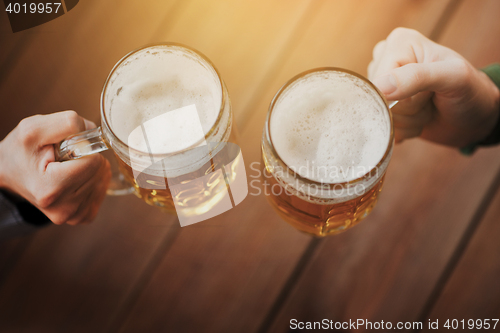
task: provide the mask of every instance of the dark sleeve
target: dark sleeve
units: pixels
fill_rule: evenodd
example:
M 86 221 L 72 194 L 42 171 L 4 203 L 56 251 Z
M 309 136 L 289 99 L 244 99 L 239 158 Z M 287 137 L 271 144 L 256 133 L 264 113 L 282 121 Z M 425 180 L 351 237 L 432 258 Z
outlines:
M 6 192 L 0 191 L 0 243 L 11 238 L 27 234 L 32 232 L 45 225 L 49 225 L 50 221 L 42 212 L 28 202 L 29 201 L 15 199 Z
M 466 155 L 471 155 L 478 147 L 483 146 L 487 146 L 496 145 L 500 143 L 500 117 L 499 117 L 495 126 L 491 133 L 483 140 L 481 141 L 460 149 L 461 152 Z M 481 70 L 486 73 L 496 86 L 500 89 L 500 64 L 493 64 Z

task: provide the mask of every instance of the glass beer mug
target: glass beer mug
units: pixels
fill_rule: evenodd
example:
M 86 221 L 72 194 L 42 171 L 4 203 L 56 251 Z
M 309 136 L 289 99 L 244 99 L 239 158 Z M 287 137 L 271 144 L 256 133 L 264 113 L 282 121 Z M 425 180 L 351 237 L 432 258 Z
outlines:
M 60 161 L 78 158 L 110 149 L 115 155 L 120 172 L 114 174 L 108 194 L 117 195 L 133 192 L 149 204 L 156 206 L 167 212 L 176 212 L 184 217 L 184 225 L 199 222 L 201 216 L 205 219 L 223 212 L 227 207 L 213 211 L 214 207 L 228 202 L 227 193 L 230 184 L 235 184 L 237 173 L 246 180 L 241 152 L 237 146 L 230 100 L 225 85 L 216 69 L 206 57 L 194 50 L 179 44 L 166 43 L 143 47 L 128 54 L 115 65 L 105 83 L 101 97 L 101 127 L 71 136 L 61 143 L 56 155 Z M 233 191 L 230 204 L 237 205 L 246 195 L 245 191 Z M 191 222 L 188 217 L 196 217 Z
M 389 105 L 378 89 L 367 79 L 356 73 L 338 68 L 319 68 L 296 75 L 278 91 L 269 108 L 262 139 L 262 153 L 264 189 L 269 202 L 282 218 L 298 230 L 317 236 L 337 234 L 357 224 L 369 214 L 374 207 L 383 184 L 385 172 L 392 153 L 394 142 L 392 118 Z

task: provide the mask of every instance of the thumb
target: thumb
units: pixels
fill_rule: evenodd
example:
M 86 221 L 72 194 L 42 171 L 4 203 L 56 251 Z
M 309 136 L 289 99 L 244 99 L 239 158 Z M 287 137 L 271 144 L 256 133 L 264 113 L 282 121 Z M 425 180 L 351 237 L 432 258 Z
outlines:
M 396 68 L 385 74 L 374 79 L 373 82 L 380 90 L 385 95 L 388 100 L 399 100 L 408 98 L 420 92 L 427 91 L 431 91 L 441 93 L 448 93 L 453 92 L 460 88 L 470 68 L 467 62 L 461 59 L 450 60 L 427 63 L 412 63 Z

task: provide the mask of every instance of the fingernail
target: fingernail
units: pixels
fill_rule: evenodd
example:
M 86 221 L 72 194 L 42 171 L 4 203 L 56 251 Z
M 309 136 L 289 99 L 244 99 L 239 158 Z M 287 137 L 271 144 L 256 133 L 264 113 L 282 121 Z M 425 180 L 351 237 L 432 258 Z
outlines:
M 380 90 L 380 91 L 386 95 L 390 94 L 396 90 L 397 88 L 397 82 L 393 75 L 390 74 L 379 77 L 377 77 L 373 82 Z

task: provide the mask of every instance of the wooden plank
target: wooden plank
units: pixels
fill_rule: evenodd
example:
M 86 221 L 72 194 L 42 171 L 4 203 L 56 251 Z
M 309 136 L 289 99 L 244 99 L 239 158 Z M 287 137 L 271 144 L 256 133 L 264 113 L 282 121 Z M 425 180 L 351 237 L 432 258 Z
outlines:
M 246 125 L 243 120 L 247 118 L 244 113 L 254 113 L 246 107 L 254 97 L 263 76 L 271 70 L 275 64 L 282 56 L 287 44 L 293 37 L 294 29 L 303 17 L 309 6 L 309 2 L 295 0 L 284 3 L 273 1 L 244 1 L 221 0 L 217 1 L 195 1 L 191 3 L 182 18 L 177 24 L 173 24 L 168 34 L 158 34 L 159 40 L 167 40 L 180 42 L 194 47 L 209 57 L 218 69 L 229 90 L 237 125 L 241 130 Z
M 1 44 L 0 53 L 0 83 L 5 75 L 17 60 L 23 49 L 29 42 L 33 36 L 37 33 L 36 29 L 25 30 L 17 33 L 13 33 L 10 24 L 7 13 L 3 11 L 0 17 L 0 46 Z
M 86 19 L 83 11 L 80 16 L 71 20 L 71 27 L 68 20 L 56 20 L 41 26 L 15 33 L 12 32 L 8 18 L 5 12 L 0 15 L 0 92 L 5 90 L 3 83 L 13 83 L 7 79 L 11 76 L 10 75 L 18 66 L 21 58 L 30 52 L 32 56 L 36 56 L 33 52 L 35 43 L 33 41 L 43 35 L 53 36 L 54 32 L 60 30 L 68 34 L 72 33 L 72 27 L 76 27 L 82 21 Z M 0 261 L 0 270 L 6 276 L 9 270 L 20 255 L 23 250 L 27 247 L 29 240 L 22 238 L 17 239 L 0 245 L 0 252 L 3 258 Z M 7 102 L 8 98 L 3 96 L 0 103 L 1 107 L 0 138 L 2 139 L 23 117 L 22 114 L 18 114 L 11 104 Z M 31 109 L 25 116 L 37 113 Z M 12 86 L 12 88 L 19 88 L 19 86 Z M 37 64 L 28 63 L 28 66 Z M 60 50 L 54 50 L 55 53 Z
M 281 221 L 268 205 L 263 195 L 255 196 L 249 195 L 246 200 L 239 206 L 219 217 L 183 229 L 164 259 L 153 278 L 126 321 L 121 332 L 154 331 L 252 332 L 256 331 L 310 239 Z M 398 25 L 407 25 L 429 32 L 446 6 L 446 1 L 407 2 L 391 1 L 374 3 L 370 1 L 315 1 L 313 14 L 295 32 L 293 41 L 259 84 L 246 108 L 253 116 L 242 133 L 241 143 L 249 177 L 258 176 L 249 164 L 260 160 L 260 137 L 267 106 L 278 87 L 300 70 L 321 65 L 340 65 L 359 70 L 367 66 L 360 59 L 369 59 L 373 45 Z M 346 51 L 345 45 L 352 45 L 359 53 L 368 52 L 355 60 Z M 365 26 L 368 30 L 359 29 L 358 24 Z M 392 17 L 405 18 L 394 22 Z M 355 40 L 363 40 L 357 47 Z M 250 187 L 250 192 L 255 193 L 255 189 Z
M 243 105 L 253 96 L 258 84 L 273 65 L 281 56 L 282 51 L 291 38 L 295 28 L 302 18 L 308 7 L 309 3 L 296 0 L 286 3 L 262 1 L 244 2 L 236 2 L 228 0 L 210 2 L 200 1 L 190 3 L 182 13 L 182 17 L 171 28 L 167 34 L 158 33 L 158 39 L 178 42 L 193 46 L 209 57 L 218 69 L 229 90 L 236 122 L 244 117 L 243 112 L 250 112 Z M 124 309 L 119 316 L 125 317 L 136 299 L 130 298 L 124 305 Z M 118 318 L 113 321 L 112 329 L 119 328 L 122 319 Z M 245 128 L 246 124 L 240 122 L 238 128 Z M 252 16 L 250 21 L 245 19 Z
M 0 46 L 1 44 L 0 53 L 0 81 L 4 75 L 2 74 L 6 71 L 6 67 L 9 67 L 9 63 L 15 59 L 17 54 L 16 50 L 20 48 L 20 44 L 26 39 L 27 33 L 21 33 L 14 34 L 11 29 L 7 14 L 3 12 L 0 16 Z
M 500 312 L 500 291 L 498 281 L 500 269 L 498 262 L 498 256 L 500 249 L 497 241 L 500 230 L 498 220 L 500 194 L 498 192 L 487 212 L 476 231 L 473 235 L 464 235 L 464 237 L 472 237 L 463 255 L 451 272 L 451 277 L 445 286 L 435 304 L 428 304 L 432 311 L 428 317 L 434 320 L 439 319 L 441 326 L 445 323 L 447 319 L 470 319 L 499 318 Z M 481 67 L 493 62 L 497 62 L 500 57 L 500 46 L 495 42 L 500 35 L 500 23 L 492 16 L 500 10 L 500 4 L 495 1 L 485 1 L 480 7 L 470 2 L 465 2 L 451 23 L 450 27 L 444 36 L 448 41 L 446 45 L 465 50 L 461 53 L 473 60 L 476 65 Z M 471 226 L 468 230 L 474 230 L 475 226 Z M 465 18 L 473 17 L 474 21 Z
M 0 326 L 4 329 L 37 331 L 43 326 L 52 331 L 103 331 L 113 311 L 136 281 L 166 234 L 177 227 L 174 216 L 168 216 L 131 196 L 124 198 L 107 198 L 96 222 L 92 225 L 79 228 L 50 227 L 37 233 L 23 255 L 6 278 L 0 291 Z M 111 2 L 86 1 L 61 18 L 39 27 L 41 31 L 21 56 L 16 66 L 10 73 L 0 91 L 3 110 L 16 110 L 9 114 L 12 124 L 2 123 L 3 129 L 11 129 L 21 118 L 36 113 L 46 113 L 68 108 L 77 110 L 86 117 L 97 121 L 99 112 L 99 96 L 102 84 L 114 62 L 131 49 L 148 42 L 169 15 L 174 15 L 176 2 L 154 1 L 150 6 L 134 1 Z M 61 83 L 68 90 L 60 89 Z
M 26 82 L 30 80 L 30 74 L 28 70 L 26 76 L 20 77 L 19 84 L 14 84 L 10 74 L 16 73 L 19 68 L 28 68 L 32 71 L 38 69 L 40 64 L 32 61 L 37 57 L 36 40 L 41 38 L 45 40 L 42 36 L 49 37 L 49 41 L 53 36 L 55 31 L 63 31 L 67 34 L 71 34 L 73 30 L 78 24 L 86 19 L 85 14 L 85 10 L 80 14 L 80 18 L 73 19 L 70 26 L 68 21 L 60 18 L 40 26 L 31 29 L 16 33 L 12 33 L 6 13 L 0 14 L 0 35 L 1 39 L 0 44 L 0 108 L 1 112 L 0 133 L 1 139 L 13 129 L 22 118 L 37 113 L 31 108 L 26 112 L 20 111 L 19 105 L 25 100 L 21 98 L 12 98 L 12 92 L 18 90 L 22 91 Z M 0 252 L 2 252 L 3 260 L 0 260 L 0 271 L 6 276 L 29 243 L 30 237 L 21 237 L 16 240 L 0 245 Z M 24 63 L 24 66 L 20 65 L 21 59 L 27 55 L 32 57 L 29 61 Z M 46 63 L 47 67 L 55 65 Z M 60 50 L 54 49 L 54 54 Z M 3 95 L 8 89 L 9 93 Z M 43 43 L 38 47 L 44 47 Z
M 131 50 L 150 42 L 151 37 L 170 14 L 175 14 L 174 10 L 177 1 L 166 1 L 154 0 L 148 6 L 132 1 L 123 2 L 119 5 L 112 1 L 87 1 L 80 4 L 67 14 L 55 20 L 35 28 L 37 33 L 1 86 L 0 97 L 2 108 L 16 114 L 19 120 L 27 116 L 38 113 L 48 113 L 68 109 L 74 109 L 83 115 L 97 122 L 99 118 L 99 97 L 104 82 L 114 63 Z M 13 129 L 15 122 L 3 125 Z M 125 10 L 117 10 L 118 6 L 128 8 Z M 175 21 L 175 16 L 169 18 Z
M 312 321 L 327 318 L 338 321 L 361 318 L 373 321 L 417 321 L 427 299 L 467 225 L 500 163 L 497 150 L 493 153 L 482 153 L 469 160 L 446 148 L 436 147 L 416 141 L 406 143 L 395 151 L 386 179 L 384 190 L 377 208 L 359 227 L 330 239 L 326 239 L 322 249 L 311 263 L 271 330 L 273 332 L 286 332 L 291 318 L 295 318 L 301 321 Z M 425 174 L 425 178 L 414 176 Z
M 27 250 L 4 282 L 0 291 L 0 325 L 4 331 L 37 331 L 43 328 L 52 332 L 103 332 L 110 316 L 146 264 L 152 252 L 172 225 L 172 220 L 131 196 L 122 198 L 108 197 L 104 203 L 108 209 L 103 209 L 93 225 L 74 228 L 67 226 L 47 228 L 38 232 Z
M 500 48 L 497 42 L 500 35 L 500 23 L 494 15 L 500 11 L 500 2 L 493 0 L 484 0 L 479 2 L 464 1 L 451 21 L 449 26 L 444 32 L 442 38 L 443 45 L 458 51 L 467 59 L 479 68 L 495 62 L 499 62 L 500 56 Z
M 17 262 L 17 261 L 29 244 L 32 237 L 28 236 L 16 238 L 0 243 L 0 285 L 1 285 Z
M 361 319 L 372 321 L 415 321 L 419 319 L 425 305 L 444 269 L 454 252 L 500 166 L 499 148 L 482 150 L 470 158 L 463 157 L 455 150 L 430 144 L 419 140 L 411 140 L 397 147 L 387 174 L 384 190 L 377 208 L 361 226 L 336 237 L 326 239 L 321 250 L 313 260 L 271 329 L 272 332 L 287 332 L 291 318 L 301 321 L 313 321 L 327 318 L 337 321 Z M 467 55 L 474 65 L 481 66 L 500 56 L 500 49 L 492 50 L 491 46 L 498 40 L 498 21 L 491 12 L 498 12 L 498 1 L 485 1 L 480 3 L 464 2 L 439 41 Z M 467 27 L 478 29 L 463 36 Z M 471 45 L 477 47 L 471 51 Z
M 129 0 L 127 1 L 104 1 L 105 7 L 97 10 L 91 18 L 95 21 L 90 23 L 74 36 L 75 41 L 65 47 L 65 65 L 51 85 L 45 96 L 41 101 L 40 108 L 44 110 L 64 109 L 78 107 L 78 111 L 86 115 L 97 123 L 100 121 L 100 96 L 105 81 L 114 64 L 126 54 L 133 50 L 156 41 L 159 30 L 169 31 L 171 25 L 182 17 L 179 12 L 188 5 L 190 1 L 169 0 L 169 1 L 156 0 L 145 3 Z M 76 80 L 74 74 L 78 75 Z
M 14 34 L 6 35 L 7 42 L 21 44 L 18 48 L 21 52 L 8 60 L 3 69 L 3 76 L 0 82 L 0 104 L 6 118 L 0 127 L 0 137 L 4 137 L 23 118 L 33 114 L 53 112 L 58 110 L 43 110 L 38 107 L 41 99 L 45 98 L 51 82 L 61 69 L 69 55 L 65 53 L 66 46 L 72 42 L 72 37 L 78 29 L 87 28 L 87 24 L 92 23 L 90 8 L 95 1 L 89 1 L 85 5 L 76 7 L 74 14 L 69 13 L 59 18 L 28 30 Z M 27 41 L 18 40 L 21 35 L 26 35 Z M 98 9 L 103 7 L 95 7 Z
M 2 327 L 34 329 L 38 327 L 48 327 L 52 330 L 71 331 L 107 330 L 108 325 L 112 325 L 122 306 L 126 306 L 129 298 L 144 281 L 142 272 L 149 269 L 151 261 L 155 260 L 158 249 L 164 249 L 164 242 L 178 227 L 169 217 L 133 198 L 108 198 L 97 221 L 92 225 L 85 227 L 86 232 L 79 228 L 51 228 L 36 235 L 34 243 L 20 261 L 0 291 L 0 310 L 9 307 L 17 310 L 15 314 L 8 310 L 0 316 Z M 243 88 L 246 81 L 241 79 L 247 72 L 254 81 L 253 75 L 262 77 L 279 50 L 274 50 L 291 32 L 308 4 L 297 0 L 294 6 L 269 4 L 265 2 L 239 3 L 228 1 L 214 2 L 198 1 L 193 4 L 184 0 L 181 6 L 172 11 L 173 17 L 165 17 L 165 25 L 153 29 L 156 17 L 164 17 L 165 13 L 157 9 L 159 5 L 150 7 L 156 13 L 145 13 L 139 7 L 141 3 L 128 4 L 120 3 L 120 7 L 128 9 L 119 12 L 119 17 L 106 17 L 109 13 L 93 19 L 87 30 L 78 30 L 75 34 L 81 38 L 63 50 L 66 55 L 80 54 L 79 59 L 69 59 L 63 70 L 52 76 L 52 84 L 44 96 L 35 97 L 41 108 L 48 111 L 66 104 L 78 106 L 78 110 L 88 110 L 84 114 L 95 120 L 98 107 L 97 103 L 102 81 L 94 78 L 105 73 L 118 58 L 111 60 L 110 54 L 123 53 L 144 43 L 144 39 L 171 40 L 188 44 L 216 58 L 213 62 L 222 62 L 220 69 L 228 85 L 233 82 L 243 100 L 248 92 Z M 62 280 L 49 273 L 29 282 L 30 286 L 24 293 L 25 298 L 15 299 L 23 283 L 28 283 L 28 276 L 38 275 L 42 258 L 47 271 L 54 269 L 65 276 Z M 240 60 L 226 61 L 227 46 L 233 44 Z M 262 43 L 264 56 L 250 57 L 256 46 L 249 42 L 257 40 Z M 248 27 L 242 24 L 235 26 L 233 22 L 242 22 L 249 15 L 260 19 Z M 96 55 L 109 64 L 106 69 L 94 59 Z M 148 225 L 152 219 L 154 228 L 144 230 L 144 219 Z M 70 289 L 74 295 L 70 299 L 61 299 Z M 29 324 L 22 324 L 22 319 L 27 315 L 31 316 Z M 115 238 L 116 229 L 120 230 L 120 238 L 115 242 L 109 243 Z M 196 29 L 192 28 L 194 20 L 201 25 Z M 101 36 L 98 32 L 109 26 L 105 34 Z M 54 252 L 54 248 L 66 255 L 62 257 Z M 29 73 L 20 68 L 17 75 Z M 27 109 L 33 100 L 21 105 Z M 243 71 L 238 69 L 238 64 L 245 64 Z M 86 271 L 83 283 L 79 275 Z M 144 29 L 146 25 L 152 29 L 146 33 Z M 234 97 L 233 102 L 237 104 L 238 97 Z M 117 34 L 121 40 L 114 40 Z M 12 84 L 20 84 L 21 79 Z M 140 26 L 139 32 L 133 32 Z M 96 305 L 96 296 L 100 301 Z M 281 20 L 275 19 L 280 14 Z
M 499 282 L 500 270 L 500 244 L 498 240 L 500 236 L 500 225 L 498 217 L 500 213 L 500 190 L 491 204 L 489 209 L 456 268 L 428 318 L 434 323 L 437 319 L 441 330 L 447 320 L 458 319 L 460 331 L 464 331 L 460 320 L 465 319 L 465 329 L 469 329 L 468 319 L 499 319 L 500 313 L 500 286 Z M 495 323 L 490 320 L 492 330 Z M 500 327 L 498 322 L 496 329 Z M 471 327 L 477 328 L 475 324 Z

